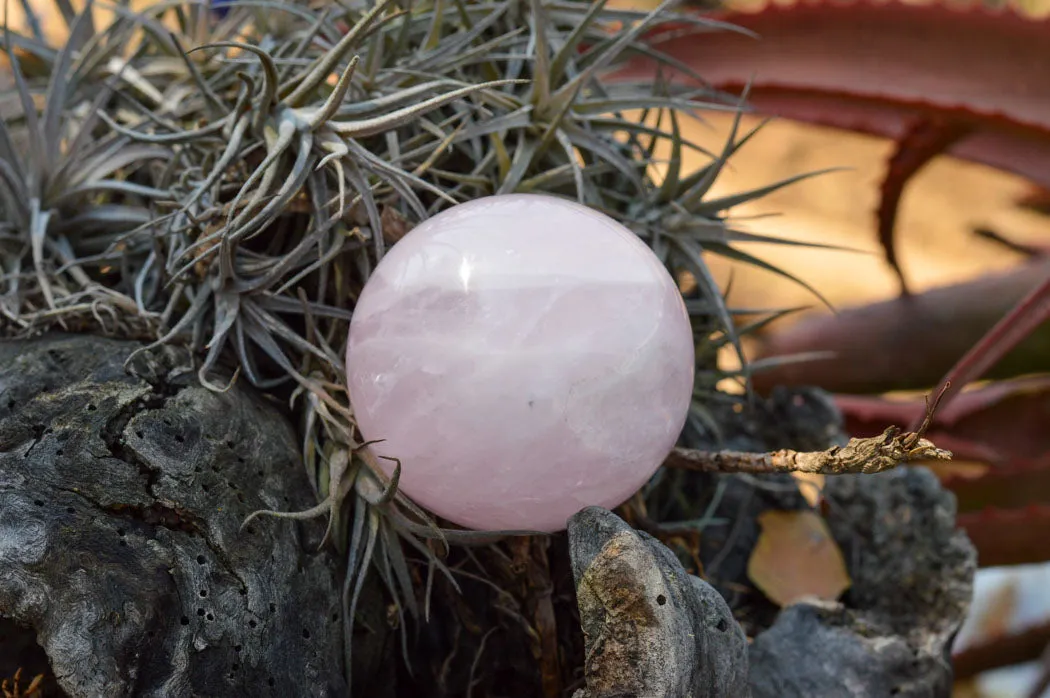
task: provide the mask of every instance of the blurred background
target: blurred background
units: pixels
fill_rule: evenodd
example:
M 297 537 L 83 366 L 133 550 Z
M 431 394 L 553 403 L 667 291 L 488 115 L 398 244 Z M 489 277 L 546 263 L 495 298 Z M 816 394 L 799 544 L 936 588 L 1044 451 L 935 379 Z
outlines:
M 914 373 L 856 390 L 842 375 L 823 377 L 817 369 L 803 377 L 839 395 L 851 429 L 871 430 L 906 413 L 897 407 L 921 405 L 921 397 L 992 324 L 1050 272 L 1045 255 L 1050 248 L 1050 195 L 1019 176 L 940 154 L 910 177 L 901 200 L 895 226 L 898 258 L 912 295 L 942 289 L 930 302 L 940 323 L 935 336 L 913 317 L 895 316 L 896 306 L 886 305 L 868 317 L 865 340 L 870 356 L 901 364 Z M 1050 631 L 1050 500 L 1050 388 L 1043 378 L 1050 373 L 1050 344 L 1037 344 L 1012 364 L 999 362 L 995 383 L 979 383 L 970 390 L 996 388 L 995 395 L 964 403 L 943 422 L 939 444 L 960 454 L 958 462 L 938 473 L 960 499 L 960 521 L 977 543 L 982 562 L 972 614 L 956 641 L 957 695 L 975 698 L 1028 698 L 1043 694 L 1038 684 L 1048 674 Z M 794 241 L 851 248 L 847 251 L 740 242 L 736 246 L 778 267 L 782 274 L 712 255 L 708 260 L 733 309 L 799 309 L 744 337 L 745 351 L 753 359 L 767 360 L 790 343 L 793 352 L 826 350 L 837 317 L 810 291 L 786 275 L 805 281 L 839 311 L 897 300 L 901 286 L 876 236 L 876 213 L 888 161 L 896 149 L 892 140 L 786 120 L 770 122 L 731 159 L 726 174 L 715 183 L 712 197 L 726 196 L 803 173 L 829 168 L 847 169 L 806 179 L 730 211 L 738 230 Z M 682 136 L 712 151 L 720 151 L 732 127 L 732 114 L 704 114 L 705 122 L 683 120 Z M 1050 48 L 1050 0 L 1025 0 L 1002 10 L 1016 20 L 1038 28 Z M 685 170 L 706 165 L 707 157 L 686 150 Z M 19 3 L 7 3 L 10 23 L 20 25 L 25 19 Z M 871 358 L 846 368 L 862 379 L 869 373 Z M 962 339 L 937 353 L 934 340 L 955 334 Z M 44 32 L 60 41 L 61 22 L 45 22 Z M 728 370 L 739 366 L 738 357 L 726 350 L 721 359 Z M 997 274 L 1016 283 L 970 284 Z M 773 371 L 767 374 L 769 384 L 799 377 Z M 761 9 L 762 2 L 730 3 L 728 9 Z M 656 6 L 648 0 L 615 0 L 619 6 Z M 1043 113 L 1050 123 L 1050 93 L 1041 96 Z M 744 130 L 758 124 L 759 116 L 744 117 Z M 1045 320 L 1030 335 L 1050 330 Z M 46 12 L 51 2 L 36 2 Z M 741 313 L 742 324 L 755 318 Z
M 775 237 L 855 248 L 862 253 L 742 243 L 738 245 L 812 285 L 837 309 L 894 299 L 900 293 L 897 277 L 886 263 L 874 233 L 880 183 L 894 144 L 882 139 L 784 121 L 771 123 L 733 158 L 727 174 L 714 187 L 726 195 L 808 171 L 841 166 L 851 169 L 805 180 L 732 212 L 739 217 L 760 217 L 740 224 L 742 229 Z M 1017 244 L 1050 245 L 1050 217 L 1018 204 L 1033 191 L 1031 185 L 1020 178 L 949 157 L 938 157 L 910 181 L 898 217 L 897 228 L 901 262 L 913 293 L 964 282 L 995 272 L 1008 273 L 1024 260 L 1024 255 L 973 233 L 975 227 L 1000 231 Z M 956 651 L 1050 624 L 1050 565 L 1033 564 L 983 568 L 978 574 L 973 612 L 956 643 Z M 769 325 L 769 334 L 814 317 L 832 317 L 831 311 L 803 287 L 777 274 L 709 255 L 722 289 L 728 286 L 730 306 L 744 308 L 809 307 Z M 1010 667 L 986 671 L 957 683 L 957 695 L 986 698 L 1026 698 L 1043 669 L 1035 659 Z M 710 127 L 688 124 L 688 137 L 714 150 L 721 146 L 731 125 L 730 116 L 709 116 Z M 894 347 L 899 352 L 923 352 L 922 343 Z M 722 355 L 727 368 L 739 364 L 728 349 Z M 760 341 L 753 338 L 744 347 L 755 352 Z M 1044 538 L 1044 556 L 1050 559 L 1050 538 Z M 983 464 L 974 464 L 976 472 L 983 472 Z
M 924 303 L 920 311 L 899 312 L 901 285 L 878 239 L 876 214 L 890 163 L 899 146 L 892 139 L 783 119 L 772 121 L 731 158 L 727 171 L 714 185 L 713 197 L 728 196 L 802 174 L 834 167 L 847 169 L 803 180 L 729 211 L 740 231 L 795 241 L 848 248 L 852 251 L 739 242 L 733 245 L 777 267 L 784 275 L 712 254 L 707 257 L 731 309 L 798 309 L 742 338 L 749 360 L 768 361 L 783 353 L 844 349 L 852 363 L 825 372 L 818 362 L 783 366 L 755 379 L 760 390 L 780 383 L 819 384 L 837 395 L 853 433 L 868 436 L 922 406 L 922 396 L 987 331 L 1050 273 L 1045 254 L 1050 247 L 1050 194 L 1024 178 L 942 153 L 929 159 L 906 182 L 894 225 L 897 257 L 909 291 Z M 1047 512 L 1050 504 L 1050 393 L 1043 383 L 1050 368 L 1050 345 L 1043 338 L 1050 330 L 1046 309 L 1026 340 L 984 375 L 1004 380 L 974 382 L 943 418 L 937 443 L 956 452 L 956 461 L 938 473 L 959 498 L 960 521 L 977 545 L 980 563 L 972 612 L 955 643 L 956 696 L 971 698 L 1036 698 L 1046 696 L 1050 662 L 1050 534 Z M 1013 3 L 945 3 L 957 11 L 988 14 L 1050 47 L 1050 1 L 1029 0 Z M 731 114 L 703 114 L 705 123 L 682 121 L 682 137 L 718 153 L 732 128 Z M 943 71 L 948 94 L 961 81 L 977 79 L 965 60 Z M 724 11 L 761 12 L 768 4 L 763 0 L 722 2 Z M 777 56 L 750 62 L 761 95 L 762 68 L 777 72 Z M 974 60 L 1011 60 L 1000 47 L 997 55 L 982 55 L 980 46 L 967 47 Z M 684 155 L 687 171 L 707 164 L 706 156 L 686 150 Z M 814 29 L 801 50 L 819 50 L 813 44 L 836 41 Z M 1050 121 L 1050 92 L 1030 95 Z M 728 370 L 740 366 L 734 351 L 726 347 L 720 360 Z M 826 304 L 788 275 L 807 283 L 843 316 L 839 320 Z M 869 382 L 876 364 L 902 367 Z M 618 0 L 621 6 L 654 7 L 652 0 Z M 741 126 L 745 133 L 763 119 L 747 116 Z M 1014 76 L 1023 86 L 1025 66 L 1019 61 Z M 900 5 L 938 6 L 930 2 L 905 2 Z M 761 316 L 742 315 L 741 326 Z M 690 63 L 703 76 L 707 64 Z M 857 82 L 879 77 L 861 72 Z M 793 2 L 768 3 L 789 9 Z M 740 56 L 727 52 L 727 63 Z

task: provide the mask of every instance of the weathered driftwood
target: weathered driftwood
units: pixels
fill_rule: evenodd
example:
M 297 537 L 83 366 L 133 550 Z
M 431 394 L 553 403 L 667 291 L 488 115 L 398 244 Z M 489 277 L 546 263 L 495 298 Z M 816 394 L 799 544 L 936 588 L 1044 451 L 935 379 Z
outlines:
M 568 534 L 586 652 L 584 671 L 587 687 L 575 693 L 578 698 L 607 698 L 633 696 L 648 698 L 748 698 L 746 637 L 723 598 L 707 583 L 686 573 L 678 559 L 656 539 L 634 529 L 608 510 L 589 506 L 569 521 Z
M 246 515 L 258 508 L 298 509 L 314 503 L 297 455 L 297 442 L 287 420 L 268 402 L 239 386 L 221 395 L 197 387 L 192 372 L 179 377 L 178 356 L 168 351 L 136 364 L 139 378 L 126 373 L 123 363 L 136 344 L 83 336 L 57 336 L 32 341 L 0 341 L 0 619 L 6 619 L 0 650 L 25 643 L 14 624 L 36 638 L 50 662 L 50 672 L 71 696 L 344 696 L 338 581 L 329 555 L 315 553 L 323 526 L 259 520 L 243 533 L 238 530 Z

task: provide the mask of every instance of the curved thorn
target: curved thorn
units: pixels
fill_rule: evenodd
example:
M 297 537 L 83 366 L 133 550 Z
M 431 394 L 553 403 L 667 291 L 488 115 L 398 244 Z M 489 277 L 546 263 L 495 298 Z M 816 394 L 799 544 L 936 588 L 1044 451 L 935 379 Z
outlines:
M 276 65 L 269 53 L 259 47 L 232 41 L 222 41 L 207 44 L 191 49 L 190 53 L 199 50 L 211 48 L 236 48 L 252 53 L 258 57 L 263 68 L 264 78 L 263 91 L 254 126 L 257 130 L 261 128 L 263 121 L 277 101 L 277 94 L 279 79 Z
M 379 456 L 385 460 L 391 461 L 395 463 L 395 469 L 391 476 L 386 489 L 375 503 L 377 505 L 385 505 L 392 501 L 397 492 L 401 471 L 402 464 L 400 459 L 383 456 Z

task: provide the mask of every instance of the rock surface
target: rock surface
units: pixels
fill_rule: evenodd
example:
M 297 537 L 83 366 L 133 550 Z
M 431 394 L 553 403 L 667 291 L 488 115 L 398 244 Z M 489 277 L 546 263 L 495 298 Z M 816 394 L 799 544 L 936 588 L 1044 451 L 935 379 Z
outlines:
M 26 636 L 34 636 L 50 662 L 50 673 L 69 696 L 345 696 L 338 583 L 330 556 L 316 553 L 323 526 L 258 520 L 242 533 L 240 523 L 255 509 L 300 509 L 315 503 L 299 462 L 296 436 L 277 408 L 240 386 L 220 395 L 198 387 L 175 352 L 167 351 L 135 361 L 136 377 L 125 372 L 124 361 L 137 344 L 93 337 L 53 336 L 33 341 L 0 341 L 0 623 L 0 659 L 13 648 L 26 657 Z M 4 676 L 12 676 L 15 667 L 0 666 Z
M 799 603 L 784 610 L 770 629 L 758 635 L 751 647 L 752 684 L 755 698 L 800 698 L 819 695 L 836 695 L 845 698 L 929 698 L 950 696 L 952 687 L 950 644 L 969 607 L 977 555 L 965 534 L 956 528 L 954 496 L 944 490 L 931 472 L 922 468 L 903 468 L 878 475 L 833 477 L 827 481 L 828 523 L 847 560 L 854 584 L 840 603 Z
M 976 562 L 975 551 L 964 533 L 955 526 L 955 500 L 926 468 L 908 467 L 877 475 L 828 476 L 824 492 L 826 521 L 846 560 L 853 586 L 836 602 L 798 603 L 780 611 L 747 577 L 748 560 L 762 531 L 757 519 L 764 511 L 809 509 L 796 481 L 788 476 L 753 477 L 665 470 L 647 499 L 647 511 L 665 522 L 706 520 L 692 550 L 683 545 L 690 535 L 678 533 L 667 538 L 685 561 L 696 554 L 706 580 L 727 600 L 735 615 L 729 620 L 754 638 L 747 657 L 751 698 L 810 698 L 817 695 L 850 698 L 949 698 L 952 680 L 949 646 L 969 607 Z M 846 440 L 832 402 L 820 390 L 780 390 L 737 415 L 728 407 L 711 406 L 721 437 L 694 432 L 692 447 L 763 452 L 780 448 L 819 451 Z M 615 635 L 605 630 L 604 606 L 587 600 L 579 589 L 581 622 L 587 637 L 588 687 L 633 680 L 635 685 L 660 686 L 650 678 L 692 676 L 694 695 L 707 695 L 717 666 L 711 656 L 667 654 L 662 665 L 648 638 L 622 625 Z M 610 557 L 603 565 L 616 573 L 606 573 L 599 588 L 633 590 L 633 597 L 644 601 L 663 580 L 652 573 L 665 546 L 638 532 L 649 553 Z M 583 514 L 569 532 L 575 568 L 583 564 L 577 539 L 633 540 L 630 534 Z M 595 639 L 607 636 L 651 662 L 638 677 L 623 676 L 623 662 L 612 661 L 595 650 Z M 596 695 L 665 695 L 643 691 Z M 704 661 L 710 674 L 694 674 Z M 687 611 L 678 610 L 679 620 L 691 617 Z M 666 621 L 660 627 L 673 634 Z
M 568 535 L 586 650 L 584 670 L 587 688 L 577 692 L 577 698 L 643 697 L 648 698 L 748 698 L 747 639 L 723 598 L 708 583 L 686 573 L 678 559 L 661 543 L 645 533 L 636 531 L 613 513 L 595 506 L 581 511 L 570 520 Z

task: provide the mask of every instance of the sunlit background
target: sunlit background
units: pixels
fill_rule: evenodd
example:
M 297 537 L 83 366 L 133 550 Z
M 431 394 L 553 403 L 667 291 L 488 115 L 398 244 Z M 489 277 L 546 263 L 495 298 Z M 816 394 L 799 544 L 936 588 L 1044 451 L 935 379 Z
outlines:
M 845 246 L 859 251 L 849 252 L 742 244 L 748 251 L 809 282 L 838 308 L 894 297 L 898 291 L 897 279 L 884 261 L 873 230 L 878 187 L 893 145 L 886 140 L 788 122 L 773 122 L 737 154 L 715 186 L 715 196 L 753 188 L 796 174 L 831 167 L 844 167 L 848 170 L 809 179 L 731 211 L 744 230 L 783 238 Z M 920 172 L 908 186 L 897 222 L 900 258 L 913 290 L 917 291 L 974 278 L 994 270 L 1006 270 L 1022 259 L 1017 253 L 972 233 L 976 226 L 994 230 L 1019 243 L 1050 244 L 1050 217 L 1017 206 L 1032 187 L 1021 179 L 976 165 L 941 156 Z M 958 646 L 1050 621 L 1050 567 L 983 569 L 978 576 L 976 599 L 971 617 L 958 640 Z M 810 309 L 778 321 L 781 328 L 810 314 L 829 312 L 805 288 L 773 274 L 713 256 L 708 261 L 723 288 L 732 280 L 729 302 L 734 307 L 777 308 L 809 305 Z M 1020 666 L 988 672 L 955 687 L 957 696 L 989 698 L 1024 698 L 1041 668 L 1036 661 Z M 710 113 L 707 124 L 683 121 L 684 136 L 712 150 L 719 150 L 729 130 L 730 116 Z M 43 12 L 43 32 L 57 43 L 62 39 L 63 22 Z M 1050 16 L 1050 1 L 1025 0 L 1017 6 L 1033 16 Z M 19 2 L 6 2 L 7 20 L 14 26 L 24 26 L 25 16 Z M 617 0 L 617 5 L 656 5 L 645 0 Z M 101 22 L 110 12 L 97 2 L 96 16 Z M 693 154 L 690 169 L 706 163 Z M 728 352 L 723 359 L 729 367 L 736 360 Z M 132 6 L 146 6 L 150 1 L 136 0 Z M 33 3 L 47 9 L 51 2 Z
M 838 309 L 893 298 L 900 292 L 896 276 L 886 263 L 875 234 L 875 212 L 886 161 L 895 146 L 888 140 L 786 121 L 774 121 L 732 159 L 726 173 L 715 185 L 715 196 L 754 188 L 800 173 L 841 166 L 850 169 L 803 181 L 731 211 L 743 230 L 777 237 L 853 248 L 858 253 L 741 243 L 737 245 L 808 282 Z M 913 292 L 965 281 L 996 271 L 1007 271 L 1024 259 L 1021 255 L 974 233 L 975 227 L 993 230 L 1020 244 L 1050 245 L 1050 217 L 1017 205 L 1034 190 L 1029 182 L 987 167 L 939 156 L 910 180 L 896 220 L 899 258 Z M 955 643 L 956 650 L 1050 622 L 1050 565 L 980 569 L 971 614 Z M 785 327 L 809 315 L 831 313 L 809 291 L 780 276 L 710 254 L 708 261 L 723 288 L 731 283 L 728 300 L 731 307 L 774 308 L 809 306 L 806 310 L 779 320 L 777 327 Z M 1027 698 L 1044 667 L 1042 662 L 1035 661 L 990 671 L 956 684 L 954 696 L 970 698 Z M 709 113 L 707 125 L 683 121 L 684 137 L 717 152 L 730 129 L 731 116 Z M 1032 0 L 1014 6 L 1031 17 L 1050 17 L 1050 1 Z M 722 358 L 726 366 L 736 366 L 735 356 L 727 350 Z M 692 167 L 704 164 L 702 156 L 692 154 Z M 750 1 L 730 3 L 742 7 L 764 4 Z M 745 127 L 759 120 L 745 118 Z

